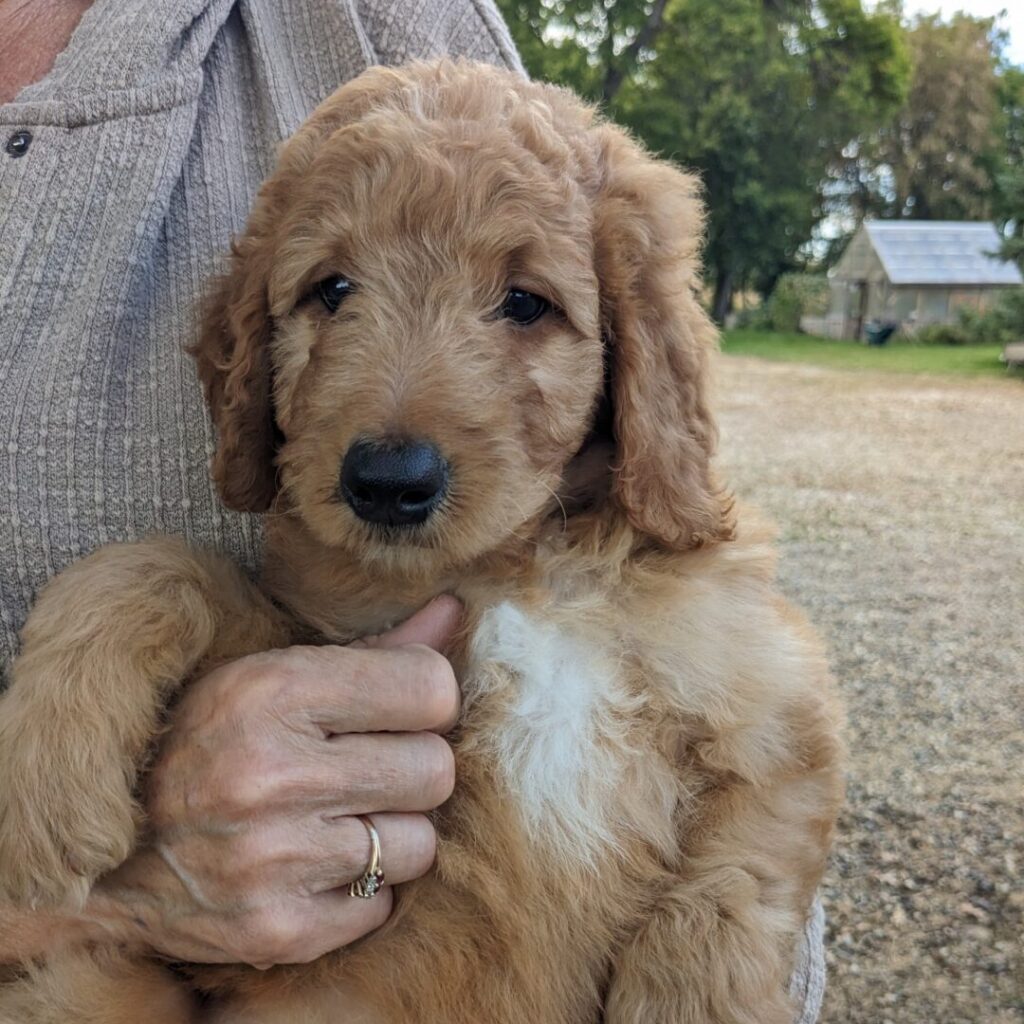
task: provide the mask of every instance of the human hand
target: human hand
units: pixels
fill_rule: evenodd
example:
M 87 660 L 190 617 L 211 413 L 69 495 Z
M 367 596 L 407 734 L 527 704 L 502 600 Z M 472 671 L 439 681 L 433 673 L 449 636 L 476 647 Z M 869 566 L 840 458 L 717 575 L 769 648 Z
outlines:
M 434 861 L 435 833 L 425 813 L 447 800 L 454 786 L 454 756 L 442 736 L 455 722 L 460 697 L 450 664 L 439 654 L 460 622 L 462 608 L 454 598 L 442 596 L 391 632 L 344 647 L 297 647 L 250 656 L 219 667 L 187 688 L 151 773 L 148 802 L 154 841 L 97 886 L 92 903 L 97 916 L 140 932 L 147 945 L 176 960 L 212 963 L 247 963 L 257 967 L 309 961 L 357 939 L 386 921 L 392 906 L 391 885 L 423 875 Z M 371 815 L 380 837 L 386 886 L 370 900 L 349 897 L 347 884 L 363 875 L 371 852 L 367 829 L 355 815 Z

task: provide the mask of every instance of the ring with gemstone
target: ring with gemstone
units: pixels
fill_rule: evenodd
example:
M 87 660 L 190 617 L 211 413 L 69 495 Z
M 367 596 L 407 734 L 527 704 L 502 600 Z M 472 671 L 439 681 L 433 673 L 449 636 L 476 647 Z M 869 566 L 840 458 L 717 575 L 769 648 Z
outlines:
M 349 886 L 349 896 L 365 899 L 374 898 L 383 886 L 385 876 L 381 863 L 381 847 L 379 835 L 371 819 L 366 816 L 357 816 L 366 828 L 371 842 L 371 853 L 368 865 L 362 877 L 352 882 Z

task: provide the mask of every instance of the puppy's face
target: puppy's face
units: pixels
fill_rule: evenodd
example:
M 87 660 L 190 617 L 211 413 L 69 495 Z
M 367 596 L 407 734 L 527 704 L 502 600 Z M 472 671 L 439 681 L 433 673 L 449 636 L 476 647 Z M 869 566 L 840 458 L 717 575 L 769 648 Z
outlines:
M 306 173 L 294 183 L 278 221 L 269 286 L 273 407 L 281 437 L 277 461 L 287 501 L 325 545 L 341 545 L 363 559 L 432 572 L 466 562 L 521 530 L 554 498 L 567 465 L 584 442 L 603 383 L 602 341 L 589 207 L 575 182 L 537 162 L 511 132 L 448 118 L 424 120 L 391 116 L 365 119 L 325 139 Z
M 668 547 L 685 548 L 729 535 L 728 511 L 709 474 L 715 430 L 705 402 L 706 357 L 714 336 L 694 297 L 701 218 L 693 179 L 645 154 L 620 131 L 596 120 L 592 110 L 560 90 L 479 65 L 441 63 L 367 72 L 324 103 L 283 151 L 277 171 L 264 186 L 231 266 L 211 300 L 195 355 L 219 433 L 213 471 L 227 505 L 251 511 L 276 506 L 299 516 L 320 542 L 372 565 L 433 575 L 528 533 L 556 495 L 589 432 L 602 394 L 612 401 L 615 445 L 608 510 Z

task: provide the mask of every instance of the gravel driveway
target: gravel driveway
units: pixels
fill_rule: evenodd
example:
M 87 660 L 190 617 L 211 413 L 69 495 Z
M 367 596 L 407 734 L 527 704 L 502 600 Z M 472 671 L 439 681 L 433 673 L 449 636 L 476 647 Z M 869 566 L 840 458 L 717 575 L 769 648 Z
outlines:
M 830 975 L 823 1022 L 838 1024 L 1005 1024 L 1024 1021 L 1024 409 L 1024 382 L 858 373 L 724 356 L 720 360 L 718 405 L 722 430 L 722 466 L 740 498 L 768 511 L 780 526 L 782 585 L 824 631 L 849 715 L 849 794 L 826 887 Z

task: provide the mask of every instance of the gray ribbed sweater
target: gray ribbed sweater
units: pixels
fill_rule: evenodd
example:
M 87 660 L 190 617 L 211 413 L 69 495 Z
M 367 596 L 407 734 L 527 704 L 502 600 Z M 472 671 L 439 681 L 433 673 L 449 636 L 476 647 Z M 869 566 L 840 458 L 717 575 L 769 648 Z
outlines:
M 0 686 L 33 595 L 46 579 L 98 545 L 161 531 L 213 544 L 250 564 L 256 558 L 257 525 L 222 509 L 210 485 L 207 464 L 213 441 L 192 368 L 182 349 L 194 334 L 196 300 L 235 232 L 241 231 L 256 188 L 271 167 L 276 147 L 327 94 L 371 64 L 448 52 L 520 67 L 514 46 L 489 0 L 95 0 L 50 74 L 0 109 Z M 22 156 L 11 140 L 23 131 L 33 136 Z
M 272 165 L 275 149 L 326 94 L 370 64 L 445 53 L 469 55 L 519 68 L 518 56 L 490 0 L 95 0 L 50 74 L 0 109 L 0 687 L 16 649 L 16 635 L 34 595 L 45 580 L 100 544 L 165 531 L 217 546 L 250 565 L 258 559 L 258 523 L 220 507 L 206 469 L 214 441 L 185 345 L 194 336 L 196 303 L 234 233 L 241 231 L 255 190 Z M 818 906 L 809 923 L 792 992 L 802 1007 L 799 1024 L 816 1021 L 823 988 L 822 917 Z

